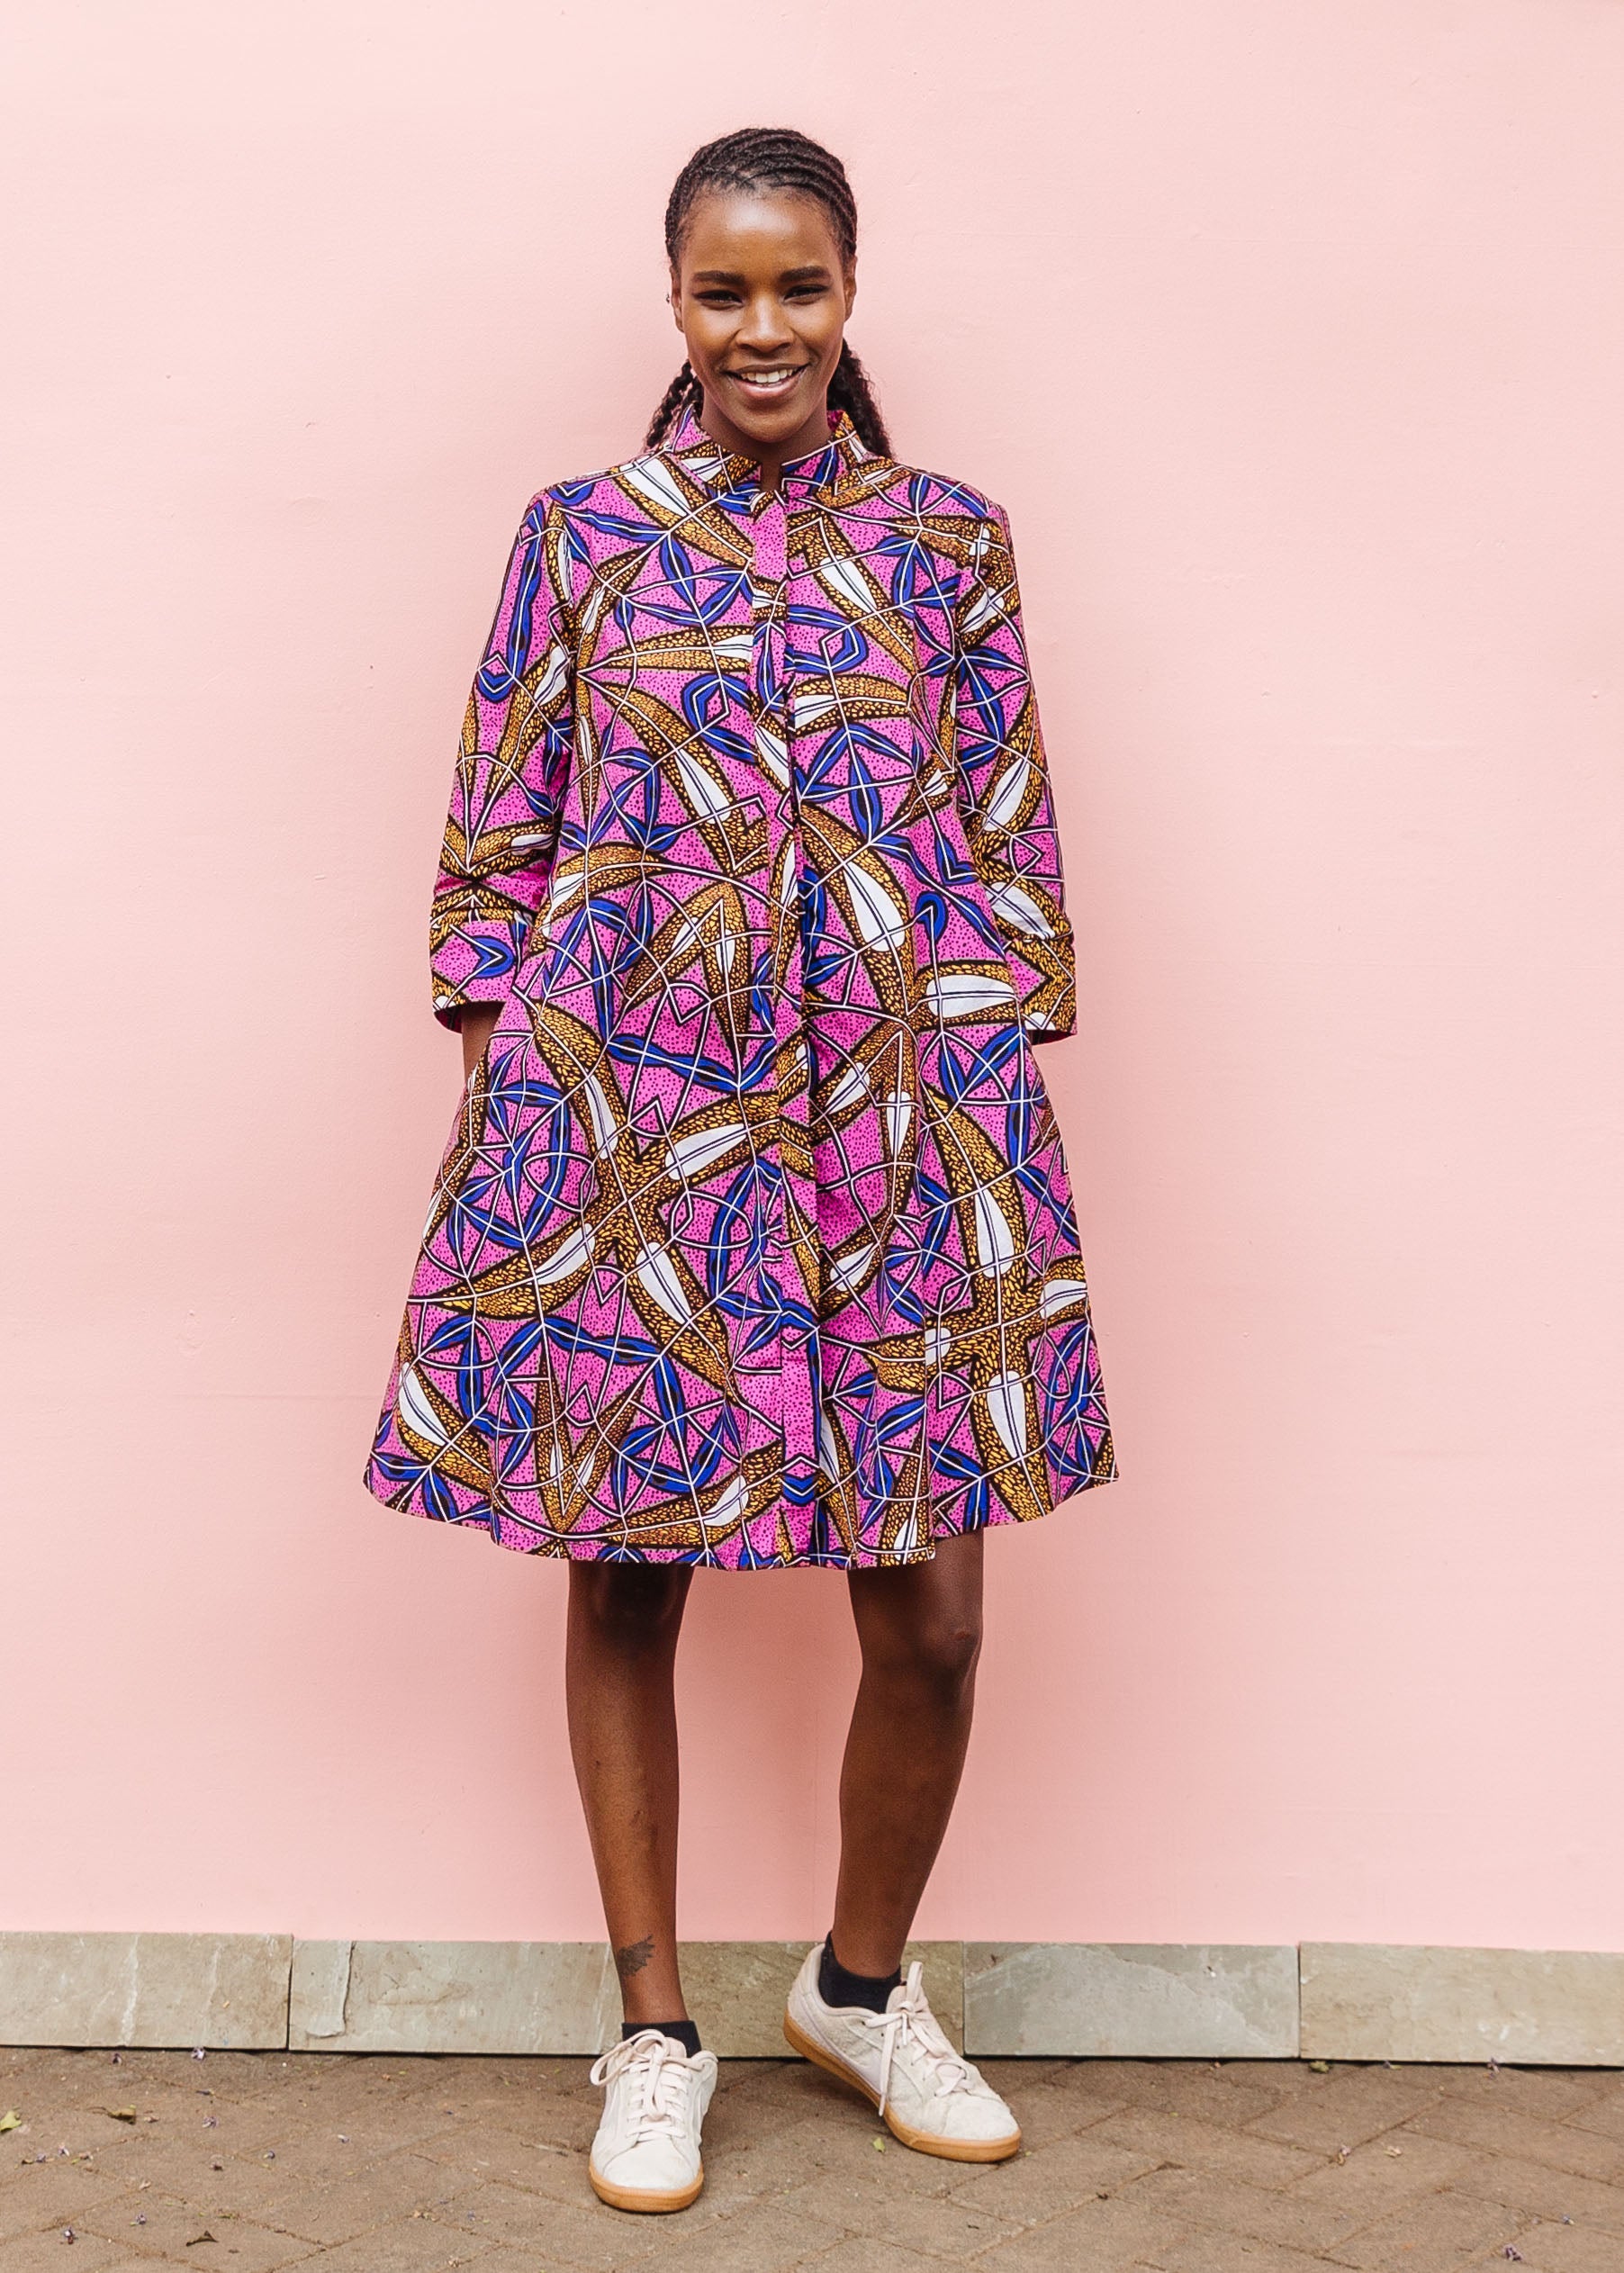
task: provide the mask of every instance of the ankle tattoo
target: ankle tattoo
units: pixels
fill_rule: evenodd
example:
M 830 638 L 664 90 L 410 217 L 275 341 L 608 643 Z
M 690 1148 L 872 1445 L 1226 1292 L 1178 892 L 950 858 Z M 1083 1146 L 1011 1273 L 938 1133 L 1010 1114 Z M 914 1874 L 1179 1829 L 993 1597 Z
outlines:
M 613 1956 L 618 1975 L 623 1982 L 647 1965 L 654 1954 L 654 1938 L 652 1935 L 614 1950 Z

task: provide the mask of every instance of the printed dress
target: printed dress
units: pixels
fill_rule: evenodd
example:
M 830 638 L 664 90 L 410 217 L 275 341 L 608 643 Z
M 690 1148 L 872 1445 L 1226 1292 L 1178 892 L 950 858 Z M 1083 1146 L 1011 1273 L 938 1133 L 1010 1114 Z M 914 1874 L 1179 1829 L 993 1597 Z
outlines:
M 1115 1473 L 1066 1166 L 1033 1043 L 1074 1029 L 1073 950 L 1006 515 L 976 491 L 869 452 L 843 416 L 826 446 L 784 466 L 777 493 L 688 418 L 662 449 L 537 497 L 519 531 L 465 720 L 432 918 L 433 1007 L 450 1024 L 467 1005 L 501 1004 L 495 1033 L 467 1085 L 440 1168 L 365 1482 L 383 1502 L 536 1554 L 747 1568 L 895 1565 L 927 1557 L 944 1534 L 1035 1516 Z

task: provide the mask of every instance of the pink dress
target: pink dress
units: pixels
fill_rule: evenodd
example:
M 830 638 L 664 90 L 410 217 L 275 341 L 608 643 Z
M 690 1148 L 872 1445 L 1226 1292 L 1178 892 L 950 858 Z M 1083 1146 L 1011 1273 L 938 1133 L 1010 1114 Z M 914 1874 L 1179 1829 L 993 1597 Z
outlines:
M 767 492 L 753 462 L 727 455 L 689 417 L 662 449 L 538 495 L 523 520 L 467 712 L 432 916 L 433 1006 L 451 1024 L 468 1004 L 501 1004 L 495 1033 L 466 1087 L 441 1165 L 365 1482 L 388 1505 L 469 1526 L 520 1552 L 745 1568 L 890 1565 L 928 1557 L 944 1534 L 1039 1515 L 1115 1472 L 1066 1165 L 1033 1043 L 1075 1027 L 1073 947 L 1006 514 L 973 489 L 870 453 L 844 418 Z

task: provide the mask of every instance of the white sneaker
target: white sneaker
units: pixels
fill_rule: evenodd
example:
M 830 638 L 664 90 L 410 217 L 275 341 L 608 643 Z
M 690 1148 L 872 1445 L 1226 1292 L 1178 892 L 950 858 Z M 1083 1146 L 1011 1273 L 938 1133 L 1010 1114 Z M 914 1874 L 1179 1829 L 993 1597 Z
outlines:
M 717 2056 L 705 2050 L 690 2058 L 680 2043 L 654 2027 L 615 2043 L 591 2069 L 590 2081 L 607 2087 L 605 2108 L 590 2152 L 589 2175 L 594 2191 L 607 2205 L 631 2212 L 670 2212 L 683 2209 L 696 2199 L 704 2182 L 700 2149 L 701 2125 L 717 2079 Z
M 825 2003 L 818 1988 L 821 1945 L 808 1953 L 789 1992 L 784 2024 L 786 2040 L 804 2057 L 864 2093 L 896 2137 L 910 2148 L 952 2160 L 985 2163 L 1008 2158 L 1018 2151 L 1022 2136 L 1011 2110 L 968 2060 L 952 2051 L 924 1994 L 920 1962 L 910 1964 L 906 1980 L 892 1990 L 883 2015 L 861 2007 L 835 2007 Z

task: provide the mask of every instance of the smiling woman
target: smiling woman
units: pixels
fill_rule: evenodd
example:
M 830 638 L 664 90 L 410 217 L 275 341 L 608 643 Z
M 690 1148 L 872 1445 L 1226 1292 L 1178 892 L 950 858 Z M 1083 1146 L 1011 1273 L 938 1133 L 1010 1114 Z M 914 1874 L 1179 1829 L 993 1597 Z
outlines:
M 652 420 L 646 445 L 658 447 L 684 408 L 710 411 L 703 423 L 725 446 L 759 459 L 764 482 L 773 483 L 785 456 L 821 446 L 828 410 L 845 411 L 865 446 L 889 457 L 890 441 L 861 364 L 843 335 L 855 298 L 856 206 L 843 166 L 815 142 L 780 131 L 738 133 L 699 150 L 679 176 L 666 207 L 665 233 L 674 318 L 688 344 L 688 357 Z
M 680 176 L 666 215 L 672 310 L 689 350 L 639 458 L 542 492 L 524 519 L 466 717 L 432 921 L 436 1012 L 462 1029 L 467 1083 L 432 1205 L 367 1480 L 392 1506 L 484 1530 L 508 1548 L 571 1558 L 567 1691 L 572 1747 L 624 1995 L 627 2036 L 600 2066 L 609 2097 L 590 2169 L 601 2197 L 627 2210 L 680 2209 L 700 2189 L 699 2129 L 716 2072 L 685 2013 L 676 1957 L 675 1649 L 692 1570 L 817 1565 L 846 1573 L 864 1662 L 841 1783 L 843 1847 L 832 1933 L 789 1992 L 789 2042 L 868 2096 L 907 2144 L 959 2160 L 998 2160 L 1020 2144 L 1011 2111 L 950 2047 L 899 1957 L 952 1809 L 969 1736 L 988 1529 L 1037 1517 L 1115 1473 L 1067 1169 L 1033 1045 L 1074 1027 L 1074 952 L 1006 515 L 967 484 L 898 463 L 844 328 L 855 297 L 856 209 L 840 162 L 793 131 L 752 131 L 701 149 Z

